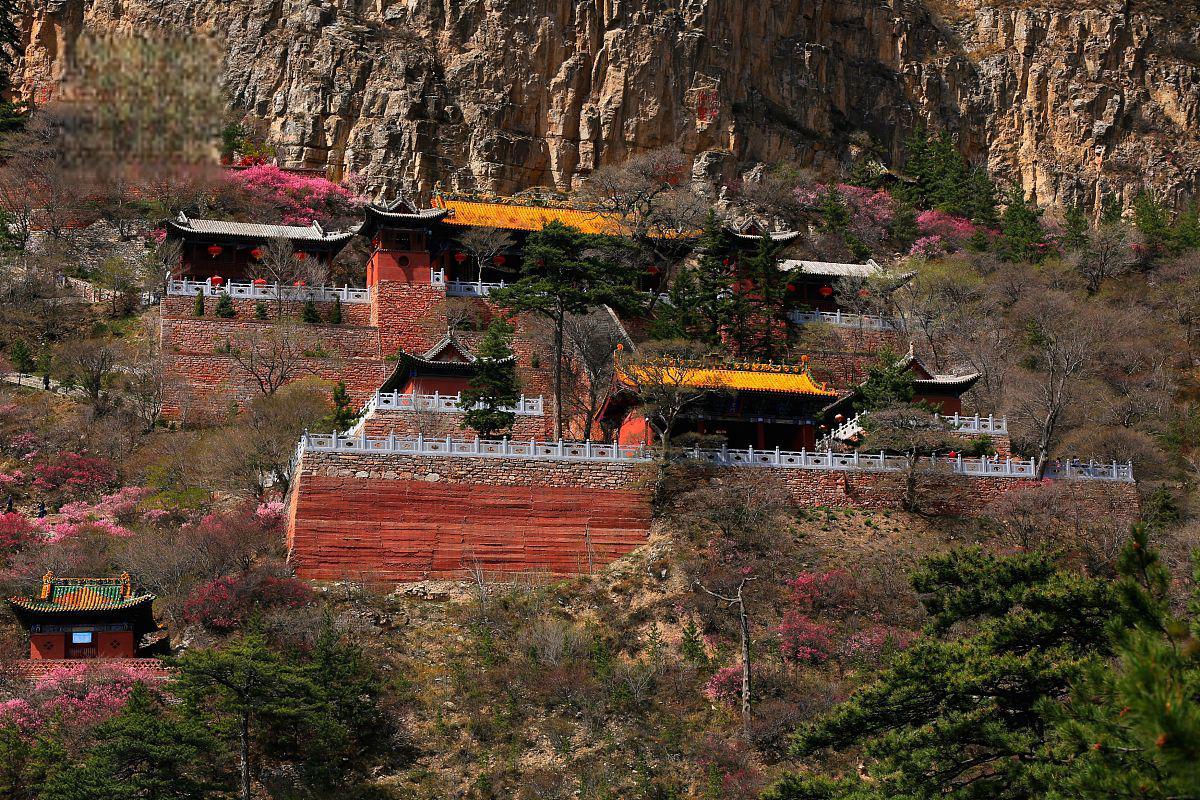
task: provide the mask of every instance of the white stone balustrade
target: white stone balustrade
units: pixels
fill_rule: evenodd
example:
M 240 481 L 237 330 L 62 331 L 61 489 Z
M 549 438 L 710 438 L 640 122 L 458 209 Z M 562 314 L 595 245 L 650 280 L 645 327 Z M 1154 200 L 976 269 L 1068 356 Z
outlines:
M 838 327 L 859 328 L 874 330 L 895 330 L 899 327 L 897 321 L 891 318 L 873 315 L 844 312 L 840 310 L 834 312 L 814 311 L 809 312 L 796 310 L 789 313 L 789 319 L 795 324 L 799 325 L 816 322 L 820 322 Z
M 969 435 L 999 435 L 1003 436 L 1008 434 L 1007 416 L 997 417 L 990 415 L 961 415 L 956 413 L 952 415 L 933 414 L 935 419 L 943 421 L 953 432 Z M 850 439 L 864 432 L 864 423 L 867 417 L 867 412 L 862 412 L 834 428 L 819 444 Z
M 486 297 L 494 290 L 503 288 L 507 285 L 504 281 L 490 283 L 479 281 L 473 282 L 452 280 L 446 283 L 446 292 L 448 296 L 477 297 Z
M 311 287 L 303 286 L 283 286 L 279 283 L 269 284 L 257 284 L 250 282 L 224 282 L 215 286 L 211 280 L 195 281 L 186 280 L 168 280 L 167 294 L 173 296 L 194 296 L 201 293 L 212 298 L 225 294 L 236 299 L 273 300 L 285 299 L 295 301 L 332 301 L 337 299 L 346 304 L 370 303 L 370 289 L 345 286 L 340 287 L 328 286 Z
M 396 392 L 375 394 L 372 408 L 384 411 L 427 411 L 439 413 L 454 413 L 464 411 L 461 405 L 461 392 L 453 395 L 436 393 L 432 394 L 417 394 Z M 516 406 L 503 409 L 520 416 L 544 416 L 544 401 L 542 397 L 527 397 L 522 394 Z
M 528 441 L 409 437 L 304 433 L 301 443 L 301 449 L 323 452 L 386 453 L 480 457 L 507 457 L 577 461 L 652 461 L 655 452 L 643 445 L 620 445 L 615 443 Z M 679 451 L 680 456 L 721 466 L 748 466 L 843 471 L 900 472 L 909 468 L 906 457 L 855 452 L 762 450 L 750 449 L 692 449 Z M 971 476 L 1034 478 L 1037 472 L 1036 460 L 1031 459 L 967 458 L 960 455 L 954 458 L 924 459 L 926 465 L 936 464 L 953 473 Z M 1132 464 L 1104 463 L 1054 462 L 1046 472 L 1046 477 L 1084 480 L 1134 482 Z

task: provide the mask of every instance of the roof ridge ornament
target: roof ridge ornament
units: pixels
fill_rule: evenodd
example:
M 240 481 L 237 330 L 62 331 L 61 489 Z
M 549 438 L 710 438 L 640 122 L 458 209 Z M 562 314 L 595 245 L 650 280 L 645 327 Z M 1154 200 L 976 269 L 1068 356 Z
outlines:
M 191 227 L 191 221 L 185 212 L 181 210 L 177 216 L 176 221 L 179 225 L 186 227 Z
M 52 590 L 54 576 L 52 571 L 47 571 L 43 576 L 43 584 L 40 596 L 40 599 L 44 600 L 48 599 Z

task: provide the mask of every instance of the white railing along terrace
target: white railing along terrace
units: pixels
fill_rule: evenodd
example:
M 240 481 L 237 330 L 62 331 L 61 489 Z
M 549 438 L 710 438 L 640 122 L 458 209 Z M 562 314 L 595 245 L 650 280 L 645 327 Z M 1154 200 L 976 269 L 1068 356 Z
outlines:
M 301 449 L 322 452 L 422 454 L 476 457 L 510 457 L 578 461 L 619 461 L 648 462 L 654 459 L 654 450 L 645 446 L 587 442 L 498 440 L 410 437 L 304 433 L 301 442 Z M 679 451 L 681 457 L 723 466 L 757 466 L 821 470 L 899 472 L 908 469 L 908 460 L 902 456 L 824 451 L 709 449 L 692 448 Z M 963 475 L 1034 478 L 1038 468 L 1034 459 L 967 458 L 960 455 L 954 458 L 940 458 L 933 461 L 952 472 Z M 1046 472 L 1047 477 L 1133 482 L 1132 464 L 1088 462 L 1054 466 Z
M 809 312 L 796 310 L 789 313 L 789 320 L 798 325 L 815 322 L 820 322 L 838 327 L 850 327 L 877 330 L 896 330 L 899 326 L 895 319 L 880 316 L 837 311 L 833 312 L 813 311 Z
M 479 281 L 473 282 L 452 280 L 446 283 L 446 292 L 448 296 L 479 297 L 486 297 L 494 290 L 504 288 L 507 284 L 503 281 L 490 283 Z
M 956 413 L 952 415 L 943 415 L 934 413 L 934 419 L 943 421 L 954 432 L 963 434 L 986 435 L 1008 435 L 1008 425 L 1006 416 L 997 417 L 993 415 L 963 415 Z M 845 440 L 864 432 L 864 423 L 868 415 L 867 412 L 861 412 L 836 427 L 828 435 L 836 440 Z
M 280 299 L 326 301 L 332 302 L 335 298 L 344 303 L 370 303 L 370 289 L 345 286 L 340 287 L 328 286 L 311 287 L 303 286 L 284 286 L 278 283 L 270 284 L 257 284 L 250 282 L 225 282 L 214 286 L 211 280 L 195 281 L 185 279 L 168 281 L 167 294 L 174 296 L 194 296 L 202 293 L 206 296 L 215 297 L 225 294 L 236 299 L 275 300 Z
M 461 405 L 461 393 L 443 395 L 439 393 L 429 394 L 418 394 L 395 392 L 386 393 L 380 392 L 375 395 L 372 408 L 384 411 L 429 411 L 441 413 L 456 413 L 464 410 Z M 515 407 L 502 409 L 523 416 L 542 416 L 544 412 L 544 400 L 541 396 L 535 397 L 528 397 L 521 395 Z

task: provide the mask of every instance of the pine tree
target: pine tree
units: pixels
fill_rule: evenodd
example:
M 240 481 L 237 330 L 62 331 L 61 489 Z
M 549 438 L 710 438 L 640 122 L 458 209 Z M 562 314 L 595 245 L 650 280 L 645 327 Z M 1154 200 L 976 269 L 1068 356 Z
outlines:
M 330 419 L 331 428 L 336 431 L 345 431 L 351 428 L 357 419 L 358 414 L 354 409 L 344 381 L 339 381 L 332 390 L 331 397 L 334 404 L 334 409 Z
M 328 324 L 340 325 L 343 321 L 343 311 L 340 298 L 335 296 L 334 301 L 327 320 Z
M 8 356 L 13 368 L 21 375 L 30 374 L 33 370 L 35 366 L 35 361 L 31 350 L 24 340 L 20 339 L 16 339 L 9 347 Z
M 121 713 L 96 728 L 93 738 L 96 743 L 87 753 L 81 764 L 64 766 L 53 774 L 42 789 L 40 800 L 93 800 L 104 797 L 150 798 L 154 800 L 207 800 L 226 787 L 218 783 L 221 759 L 216 751 L 216 743 L 204 726 L 186 719 L 154 697 L 143 684 L 134 687 Z
M 1111 195 L 1103 200 L 1101 208 L 1100 223 L 1102 225 L 1114 224 L 1122 221 L 1124 213 L 1124 208 L 1119 195 Z
M 872 411 L 910 403 L 915 395 L 914 377 L 912 371 L 898 359 L 894 352 L 884 348 L 879 354 L 877 364 L 868 368 L 867 377 L 858 391 L 858 396 L 854 404 L 856 411 Z
M 222 293 L 219 297 L 217 304 L 214 311 L 214 315 L 219 318 L 232 318 L 236 316 L 236 310 L 229 293 Z
M 1090 227 L 1087 215 L 1080 204 L 1072 204 L 1067 206 L 1064 216 L 1065 228 L 1063 242 L 1065 248 L 1070 251 L 1078 251 L 1088 244 L 1088 234 Z
M 252 800 L 252 786 L 258 762 L 265 749 L 275 753 L 293 752 L 304 743 L 315 714 L 319 713 L 320 691 L 308 677 L 302 667 L 270 650 L 260 634 L 250 634 L 228 644 L 221 649 L 190 649 L 177 661 L 177 677 L 171 688 L 186 702 L 189 713 L 230 739 L 229 744 L 236 748 L 238 769 L 238 796 L 243 800 Z
M 323 322 L 314 301 L 310 298 L 305 303 L 302 310 L 302 322 L 309 324 L 317 324 Z
M 1042 551 L 1001 557 L 973 548 L 925 558 L 912 581 L 933 621 L 928 633 L 894 658 L 873 683 L 861 688 L 825 718 L 803 728 L 796 737 L 793 755 L 802 759 L 833 748 L 839 760 L 852 753 L 864 763 L 848 777 L 825 777 L 813 769 L 786 778 L 763 797 L 773 800 L 876 800 L 899 797 L 953 800 L 1029 800 L 1050 796 L 1065 767 L 1049 748 L 1048 709 L 1089 666 L 1111 653 L 1108 624 L 1127 625 L 1132 618 L 1112 582 L 1081 576 L 1057 567 L 1053 556 Z
M 787 275 L 779 269 L 777 256 L 781 247 L 764 233 L 752 255 L 744 256 L 738 264 L 733 292 L 729 302 L 728 338 L 738 356 L 771 360 L 781 355 L 787 343 L 788 323 L 786 317 Z
M 984 168 L 970 169 L 964 186 L 963 207 L 966 217 L 978 226 L 994 230 L 999 222 L 997 210 L 997 189 Z
M 1038 262 L 1044 257 L 1045 232 L 1041 223 L 1042 210 L 1027 202 L 1022 192 L 1015 188 L 1009 193 L 1007 205 L 1001 218 L 1000 230 L 1001 234 L 997 248 L 1002 258 L 1011 262 Z
M 193 315 L 196 317 L 203 317 L 205 314 L 205 298 L 203 288 L 201 288 L 195 296 L 193 308 Z
M 681 654 L 685 661 L 701 668 L 707 667 L 709 662 L 708 656 L 701 636 L 694 620 L 689 618 L 682 631 L 681 648 Z
M 547 318 L 553 327 L 553 389 L 555 409 L 554 437 L 561 438 L 564 431 L 564 375 L 565 329 L 567 314 L 582 314 L 605 303 L 630 311 L 640 305 L 640 296 L 633 287 L 636 274 L 635 261 L 629 257 L 629 246 L 617 238 L 585 235 L 578 229 L 552 221 L 527 239 L 519 281 L 491 293 L 490 297 L 497 305 L 516 312 L 531 312 Z
M 697 259 L 694 265 L 681 271 L 673 283 L 668 294 L 671 322 L 670 334 L 655 337 L 662 339 L 690 338 L 714 346 L 721 342 L 722 331 L 730 322 L 731 302 L 736 264 L 736 254 L 723 225 L 711 208 L 696 246 Z
M 891 236 L 896 242 L 902 252 L 907 252 L 919 237 L 920 233 L 917 223 L 917 216 L 916 211 L 912 204 L 905 200 L 897 198 L 893 208 L 893 218 L 891 226 Z
M 1200 248 L 1200 201 L 1193 200 L 1184 210 L 1179 213 L 1171 227 L 1170 236 L 1170 244 L 1172 251 L 1177 253 L 1193 249 Z
M 1159 252 L 1167 242 L 1170 232 L 1170 217 L 1164 205 L 1148 191 L 1142 191 L 1135 197 L 1133 205 L 1134 217 L 1134 224 L 1142 234 L 1148 247 L 1155 253 Z
M 511 346 L 514 327 L 498 315 L 490 324 L 480 344 L 475 364 L 476 370 L 470 381 L 469 388 L 461 394 L 461 406 L 467 409 L 462 424 L 463 429 L 473 429 L 482 437 L 489 437 L 511 429 L 515 421 L 515 415 L 512 409 L 519 401 L 519 386 L 514 355 Z
M 269 312 L 266 303 L 262 301 L 256 301 L 254 313 L 256 320 L 265 320 L 269 319 Z

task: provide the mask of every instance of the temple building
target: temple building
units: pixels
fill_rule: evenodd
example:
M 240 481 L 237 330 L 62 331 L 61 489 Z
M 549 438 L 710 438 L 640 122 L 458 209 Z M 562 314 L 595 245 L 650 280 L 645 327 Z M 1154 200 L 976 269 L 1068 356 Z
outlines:
M 172 278 L 204 281 L 216 276 L 226 281 L 247 279 L 257 276 L 257 267 L 271 242 L 284 239 L 290 244 L 297 259 L 313 258 L 327 264 L 350 242 L 354 234 L 349 231 L 327 231 L 317 222 L 304 226 L 247 223 L 191 218 L 181 212 L 176 218 L 164 221 L 168 240 L 178 240 L 181 245 L 179 264 L 172 274 Z
M 848 279 L 864 281 L 881 276 L 885 272 L 882 266 L 871 259 L 862 264 L 812 261 L 808 260 L 785 259 L 779 262 L 778 268 L 787 274 L 790 288 L 789 301 L 814 311 L 833 312 L 839 309 L 836 282 Z
M 135 592 L 128 572 L 116 578 L 59 578 L 48 572 L 43 578 L 41 590 L 36 596 L 10 598 L 10 605 L 16 617 L 29 634 L 31 659 L 68 659 L 135 658 L 142 654 L 141 643 L 145 635 L 158 630 L 152 615 L 153 594 Z
M 647 362 L 618 367 L 616 379 L 619 387 L 602 415 L 605 427 L 617 431 L 616 437 L 623 444 L 652 443 L 653 431 L 645 415 L 638 410 L 642 402 L 638 386 L 647 394 L 657 391 L 648 387 L 661 386 L 689 399 L 675 421 L 672 438 L 690 433 L 721 438 L 728 447 L 780 448 L 787 450 L 812 449 L 815 445 L 826 406 L 838 398 L 838 393 L 827 385 L 813 380 L 806 357 L 800 366 L 753 363 L 700 363 L 676 366 Z

